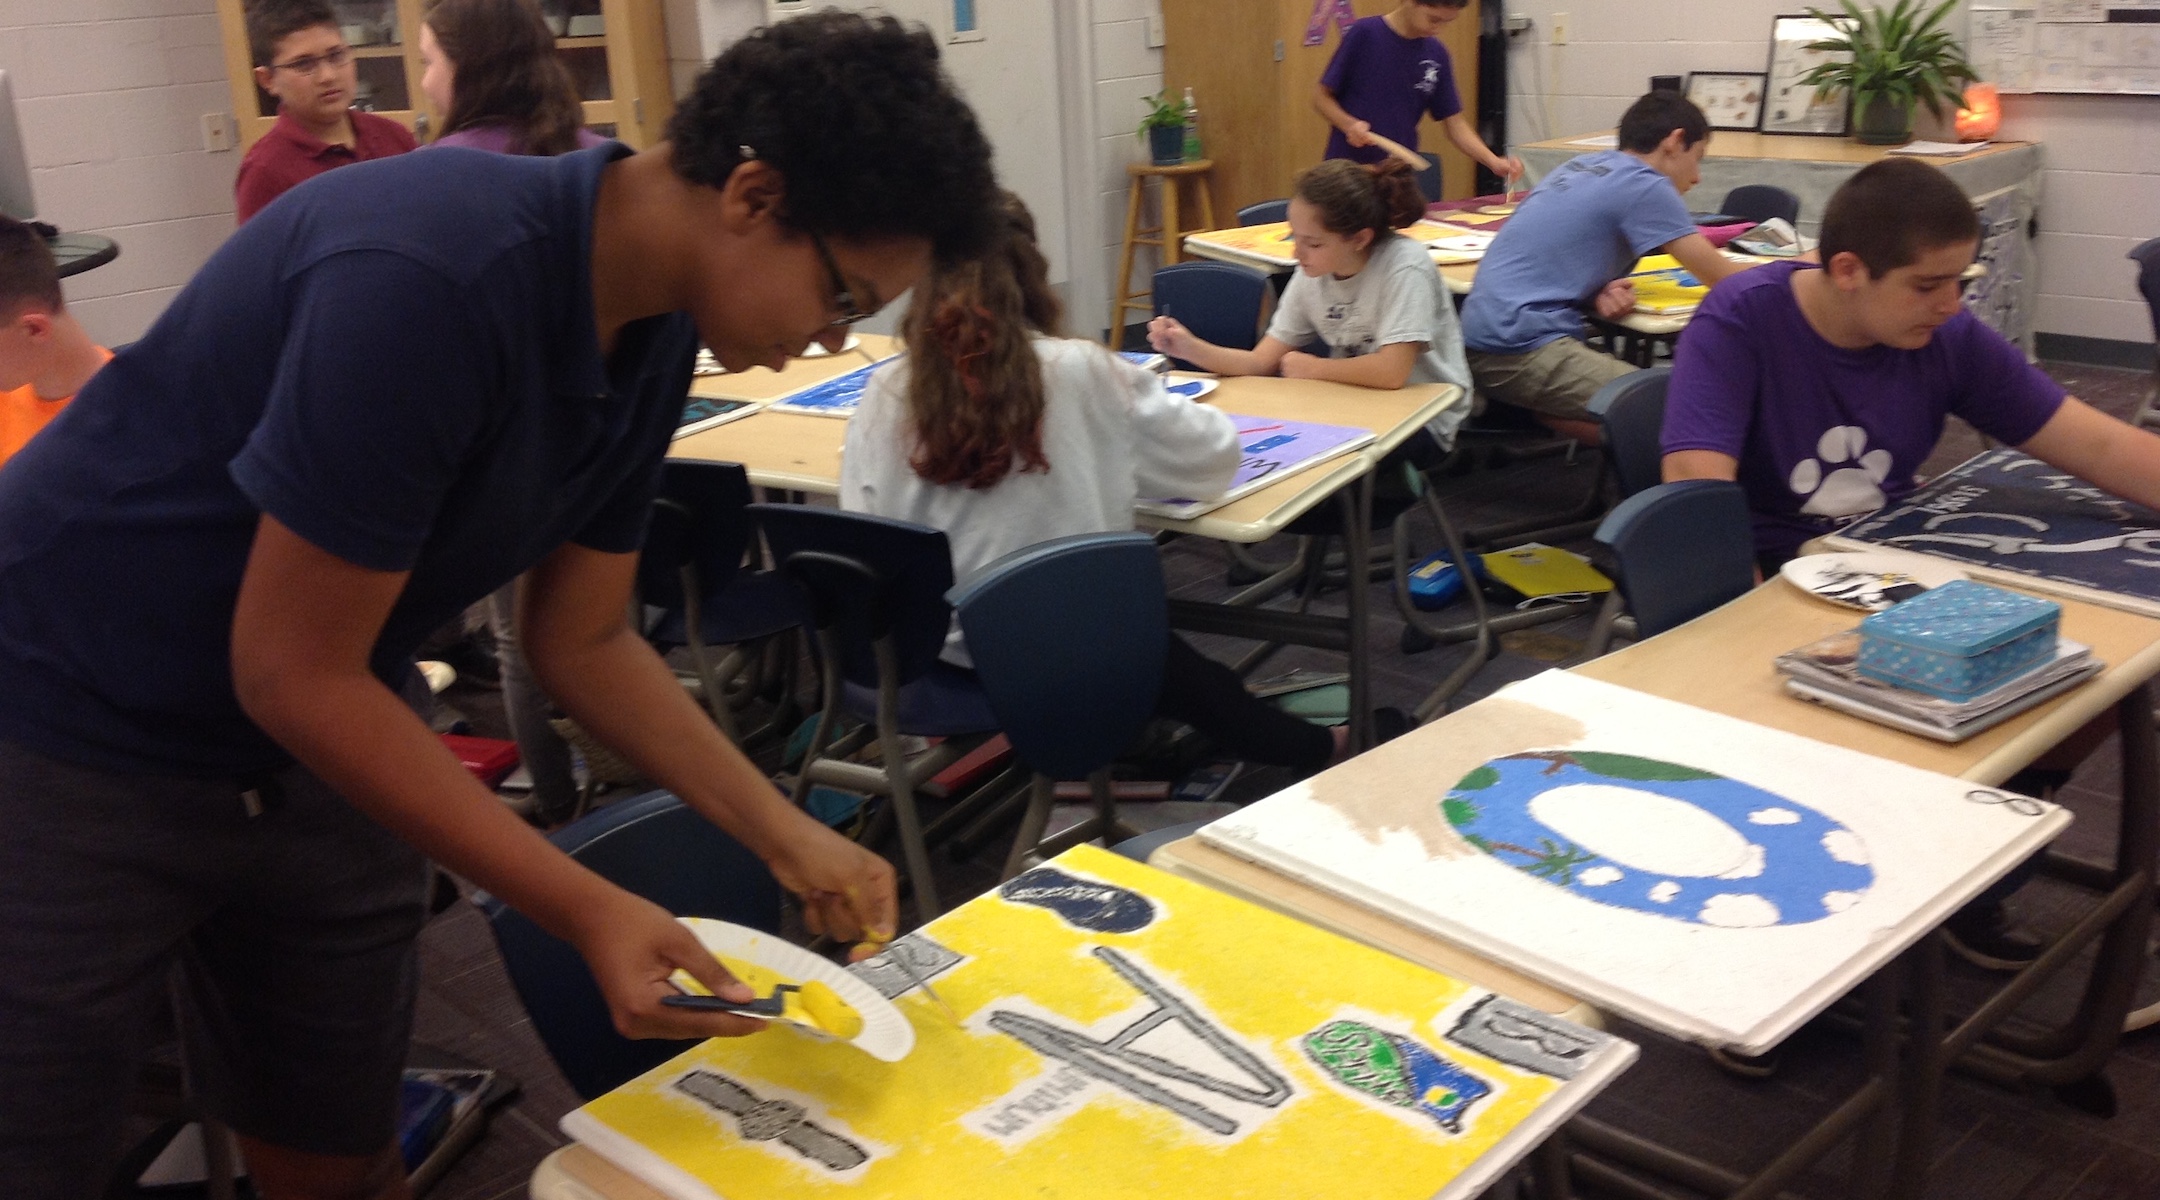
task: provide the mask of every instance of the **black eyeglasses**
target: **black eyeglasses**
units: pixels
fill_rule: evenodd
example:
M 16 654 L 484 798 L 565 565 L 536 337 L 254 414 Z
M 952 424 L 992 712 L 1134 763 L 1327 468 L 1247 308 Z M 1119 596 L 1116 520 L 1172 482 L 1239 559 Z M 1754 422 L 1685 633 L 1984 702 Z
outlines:
M 324 68 L 335 70 L 344 66 L 352 60 L 353 52 L 349 46 L 342 46 L 322 54 L 300 57 L 281 63 L 269 64 L 269 70 L 288 70 L 305 77 L 314 75 Z
M 849 326 L 869 318 L 874 314 L 861 310 L 837 263 L 823 239 L 813 232 L 809 236 L 828 274 L 832 291 L 831 304 L 836 315 L 830 326 Z

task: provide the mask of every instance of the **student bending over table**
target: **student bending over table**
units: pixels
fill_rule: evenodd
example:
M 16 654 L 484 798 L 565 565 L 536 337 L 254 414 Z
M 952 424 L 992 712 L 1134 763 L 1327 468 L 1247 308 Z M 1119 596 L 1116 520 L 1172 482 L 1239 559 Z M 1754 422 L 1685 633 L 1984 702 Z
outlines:
M 2139 504 L 2160 507 L 2160 437 L 2111 418 L 2076 399 L 1960 305 L 1963 274 L 1974 258 L 1981 230 L 1971 202 L 1947 175 L 1915 159 L 1887 159 L 1858 171 L 1830 199 L 1821 227 L 1820 265 L 1775 263 L 1714 287 L 1679 343 L 1663 425 L 1663 478 L 1735 480 L 1744 490 L 1752 513 L 1757 561 L 1767 576 L 1804 544 L 1911 492 L 1951 413 L 1988 435 Z M 2038 946 L 2009 932 L 1999 900 L 2030 874 L 2018 871 L 1948 922 L 1954 948 L 1982 966 L 2013 967 L 2033 958 Z M 2037 793 L 2058 780 L 2079 755 L 2061 754 L 2009 782 L 2012 789 Z
M 636 154 L 616 143 L 551 159 L 444 151 L 361 164 L 301 185 L 237 231 L 174 301 L 0 477 L 0 944 L 0 1191 L 27 1200 L 98 1195 L 106 1180 L 132 1079 L 176 963 L 192 1091 L 240 1134 L 254 1185 L 262 1196 L 392 1200 L 407 1194 L 393 1135 L 417 975 L 413 941 L 427 913 L 429 857 L 497 895 L 581 951 L 624 1034 L 681 1038 L 751 1033 L 762 1021 L 663 1007 L 676 968 L 736 1000 L 749 997 L 679 922 L 568 858 L 496 801 L 394 693 L 425 634 L 522 572 L 525 645 L 545 686 L 579 722 L 762 857 L 816 928 L 847 938 L 894 926 L 891 866 L 792 807 L 695 705 L 626 618 L 637 554 L 701 335 L 727 368 L 773 367 L 911 287 L 936 255 L 971 254 L 995 203 L 987 143 L 921 30 L 830 11 L 765 27 L 729 47 L 698 79 L 661 143 Z
M 1636 297 L 1627 277 L 1645 254 L 1668 253 L 1703 283 L 1713 284 L 1743 267 L 1724 258 L 1698 230 L 1680 198 L 1698 182 L 1711 131 L 1702 112 L 1681 93 L 1655 90 L 1635 101 L 1620 120 L 1617 149 L 1578 156 L 1562 163 L 1527 196 L 1484 254 L 1461 314 L 1470 370 L 1486 397 L 1529 410 L 1553 430 L 1591 445 L 1602 442 L 1601 428 L 1587 412 L 1588 403 L 1602 385 L 1636 368 L 1586 345 L 1585 310 L 1613 320 L 1632 312 Z
M 941 269 L 917 289 L 904 334 L 910 353 L 874 373 L 848 426 L 842 459 L 839 499 L 843 508 L 928 525 L 949 535 L 955 576 L 963 578 L 1010 552 L 1065 535 L 1132 529 L 1135 500 L 1146 497 L 1212 498 L 1228 488 L 1241 457 L 1234 424 L 1224 412 L 1166 392 L 1160 377 L 1114 356 L 1095 342 L 1058 337 L 1061 315 L 1028 211 L 1018 197 L 1006 194 L 997 245 L 982 259 Z M 1171 634 L 1157 712 L 1193 726 L 1242 759 L 1312 771 L 1328 764 L 1343 746 L 1343 735 L 1290 716 L 1248 693 L 1236 674 Z M 956 623 L 942 656 L 958 666 L 971 665 Z
M 1451 383 L 1464 388 L 1462 398 L 1428 422 L 1426 431 L 1445 450 L 1469 410 L 1470 376 L 1454 306 L 1424 245 L 1394 232 L 1421 219 L 1425 206 L 1408 166 L 1394 159 L 1364 167 L 1338 158 L 1304 171 L 1297 181 L 1287 214 L 1299 269 L 1284 292 L 1264 337 L 1252 351 L 1216 346 L 1194 335 L 1169 313 L 1149 323 L 1149 341 L 1155 349 L 1221 375 L 1270 375 L 1331 381 L 1378 389 L 1396 389 L 1412 383 Z M 1301 349 L 1317 340 L 1328 348 L 1326 358 Z

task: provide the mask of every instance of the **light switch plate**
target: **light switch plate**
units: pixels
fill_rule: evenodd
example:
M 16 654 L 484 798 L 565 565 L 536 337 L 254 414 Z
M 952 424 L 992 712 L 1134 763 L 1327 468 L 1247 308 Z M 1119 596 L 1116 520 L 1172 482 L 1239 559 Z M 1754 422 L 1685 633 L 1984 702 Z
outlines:
M 1166 34 L 1164 18 L 1160 13 L 1153 13 L 1146 18 L 1146 47 L 1151 48 L 1160 48 L 1166 45 Z

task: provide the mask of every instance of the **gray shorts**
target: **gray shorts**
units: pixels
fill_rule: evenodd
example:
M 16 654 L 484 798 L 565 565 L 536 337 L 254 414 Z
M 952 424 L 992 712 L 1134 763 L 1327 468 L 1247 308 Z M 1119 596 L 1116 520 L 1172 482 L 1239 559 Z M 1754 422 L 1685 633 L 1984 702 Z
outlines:
M 178 964 L 179 1017 L 191 1090 L 205 1108 L 248 1136 L 310 1153 L 356 1155 L 379 1152 L 394 1136 L 399 1078 L 407 1049 L 418 974 L 413 942 L 427 914 L 428 868 L 421 856 L 298 767 L 269 778 L 260 815 L 250 815 L 238 782 L 128 774 L 75 766 L 0 740 L 0 1176 L 9 1197 L 76 1198 L 100 1194 L 115 1157 L 125 1103 Z
M 1573 338 L 1561 338 L 1523 354 L 1496 354 L 1468 351 L 1466 356 L 1476 384 L 1487 397 L 1543 415 L 1572 420 L 1593 420 L 1587 409 L 1588 402 L 1605 383 L 1639 369 Z

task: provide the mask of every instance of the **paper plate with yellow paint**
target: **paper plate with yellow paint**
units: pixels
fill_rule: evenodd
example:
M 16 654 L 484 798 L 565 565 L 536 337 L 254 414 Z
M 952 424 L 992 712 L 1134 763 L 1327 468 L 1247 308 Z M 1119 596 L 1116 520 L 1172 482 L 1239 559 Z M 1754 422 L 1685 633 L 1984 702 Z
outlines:
M 760 996 L 769 995 L 777 984 L 802 984 L 803 991 L 791 999 L 781 1021 L 852 1045 L 882 1061 L 898 1062 L 914 1049 L 915 1031 L 910 1021 L 887 999 L 854 974 L 773 934 L 710 918 L 677 918 L 699 938 L 700 943 Z

